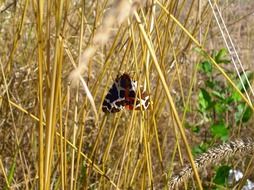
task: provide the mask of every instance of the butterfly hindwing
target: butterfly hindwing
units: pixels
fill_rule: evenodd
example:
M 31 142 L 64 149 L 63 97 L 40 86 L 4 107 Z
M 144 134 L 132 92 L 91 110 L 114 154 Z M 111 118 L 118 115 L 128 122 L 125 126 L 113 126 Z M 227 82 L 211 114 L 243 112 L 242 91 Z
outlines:
M 132 97 L 128 99 L 132 99 L 133 100 L 129 101 L 129 104 L 125 106 L 126 109 L 131 110 L 147 110 L 149 108 L 150 104 L 150 96 L 145 93 L 147 92 L 142 92 L 141 95 L 137 94 L 133 99 Z M 135 101 L 136 99 L 136 103 Z
M 137 98 L 135 109 L 136 110 L 147 110 L 149 108 L 150 104 L 150 98 L 147 94 L 143 93 L 142 95 L 141 93 L 141 98 Z

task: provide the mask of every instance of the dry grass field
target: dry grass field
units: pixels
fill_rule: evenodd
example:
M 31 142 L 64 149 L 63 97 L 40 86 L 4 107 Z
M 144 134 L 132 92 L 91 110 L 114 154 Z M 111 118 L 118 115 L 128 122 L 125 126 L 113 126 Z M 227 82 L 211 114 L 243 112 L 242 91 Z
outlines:
M 134 189 L 242 189 L 248 179 L 254 181 L 254 154 L 253 101 L 254 19 L 254 0 L 198 0 L 96 0 L 71 1 L 65 0 L 51 1 L 38 0 L 5 0 L 0 2 L 0 189 L 46 189 L 66 189 L 70 190 L 85 189 Z M 102 112 L 104 100 L 116 78 L 125 73 L 136 83 L 134 102 L 126 104 L 129 94 L 129 88 L 125 88 L 123 109 L 115 113 Z M 229 169 L 239 169 L 245 174 L 241 181 L 231 184 L 227 183 Z M 149 109 L 135 109 L 143 97 L 144 91 L 149 97 Z

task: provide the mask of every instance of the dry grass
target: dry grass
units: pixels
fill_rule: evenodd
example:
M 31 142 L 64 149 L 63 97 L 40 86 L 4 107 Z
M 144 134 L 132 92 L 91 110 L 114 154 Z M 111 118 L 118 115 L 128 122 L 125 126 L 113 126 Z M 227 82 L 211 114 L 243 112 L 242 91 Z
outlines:
M 119 1 L 35 1 L 22 0 L 24 1 L 7 1 L 0 5 L 0 56 L 0 140 L 0 189 L 168 189 L 171 176 L 178 173 L 176 168 L 189 162 L 188 171 L 194 172 L 193 184 L 185 180 L 185 189 L 197 188 L 202 189 L 202 184 L 208 179 L 199 175 L 190 148 L 206 138 L 202 136 L 196 136 L 183 126 L 186 121 L 196 122 L 199 118 L 196 111 L 197 101 L 197 92 L 202 82 L 196 65 L 202 59 L 192 48 L 199 47 L 207 54 L 213 49 L 225 47 L 223 39 L 209 4 L 203 1 L 129 1 L 125 0 Z M 252 69 L 253 51 L 253 24 L 252 13 L 254 5 L 253 1 L 231 1 L 219 2 L 219 6 L 244 68 Z M 143 111 L 129 111 L 125 110 L 115 114 L 104 114 L 101 109 L 104 97 L 117 74 L 128 72 L 140 85 L 145 87 L 151 98 L 151 109 Z M 236 133 L 232 133 L 230 137 L 251 137 L 253 133 L 252 120 L 248 126 L 236 126 Z M 226 84 L 236 86 L 221 66 L 217 64 L 210 58 L 216 69 L 221 72 Z M 238 163 L 232 159 L 232 165 L 244 168 L 248 163 Z M 245 93 L 241 94 L 244 100 L 251 105 Z M 248 160 L 248 154 L 244 157 Z
M 196 166 L 199 170 L 208 166 L 211 164 L 219 164 L 221 160 L 241 154 L 243 157 L 248 154 L 254 152 L 254 143 L 253 139 L 248 139 L 244 141 L 240 139 L 238 140 L 229 142 L 228 144 L 223 144 L 218 147 L 213 148 L 209 149 L 206 153 L 201 154 L 195 161 Z M 180 172 L 169 181 L 169 189 L 173 189 L 180 185 L 189 178 L 191 177 L 192 173 L 192 169 L 190 165 L 187 165 Z

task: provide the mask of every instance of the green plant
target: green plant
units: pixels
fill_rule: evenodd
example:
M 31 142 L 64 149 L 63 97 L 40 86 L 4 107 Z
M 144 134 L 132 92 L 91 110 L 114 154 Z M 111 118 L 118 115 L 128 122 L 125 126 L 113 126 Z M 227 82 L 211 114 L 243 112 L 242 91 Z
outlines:
M 225 82 L 224 82 L 223 78 L 220 73 L 216 70 L 210 60 L 206 58 L 199 63 L 199 69 L 203 78 L 203 82 L 200 87 L 198 93 L 198 112 L 201 118 L 201 122 L 192 127 L 192 131 L 198 134 L 200 133 L 202 127 L 207 126 L 209 130 L 205 129 L 208 134 L 208 138 L 203 142 L 193 148 L 193 154 L 196 155 L 206 152 L 209 147 L 216 141 L 219 140 L 225 142 L 229 139 L 230 134 L 233 130 L 235 128 L 249 121 L 252 115 L 252 111 L 250 107 L 242 99 L 238 92 Z M 230 60 L 227 58 L 228 56 L 226 49 L 221 49 L 218 51 L 213 51 L 211 56 L 217 63 L 226 68 L 230 67 Z M 228 166 L 222 166 L 216 170 L 215 177 L 214 175 L 213 183 L 221 186 L 225 186 L 226 173 L 224 173 L 229 171 Z M 234 81 L 237 85 L 238 89 L 242 92 L 244 92 L 244 86 L 247 91 L 248 89 L 247 80 L 242 72 L 240 75 L 244 85 L 243 87 L 240 80 L 235 73 L 229 71 L 228 68 L 227 73 L 230 77 L 235 79 Z M 252 71 L 247 71 L 246 74 L 248 80 L 252 80 L 254 75 Z
M 221 161 L 227 158 L 233 157 L 233 156 L 241 154 L 241 156 L 243 156 L 253 152 L 254 148 L 254 143 L 253 139 L 244 140 L 240 139 L 233 141 L 229 141 L 220 145 L 216 147 L 210 147 L 205 153 L 201 153 L 195 160 L 195 165 L 198 170 L 204 169 L 205 168 L 209 165 L 213 165 L 217 166 L 216 169 L 215 174 L 212 181 L 212 187 L 209 183 L 209 187 L 205 187 L 205 189 L 213 189 L 211 188 L 219 189 L 217 188 L 225 189 L 226 184 L 227 185 L 229 174 L 230 167 L 226 165 L 222 165 L 220 166 Z M 184 166 L 179 173 L 174 176 L 173 176 L 169 182 L 169 185 L 170 189 L 174 189 L 174 188 L 179 186 L 185 181 L 193 175 L 192 167 L 189 164 Z
M 204 83 L 199 87 L 198 102 L 198 111 L 202 119 L 201 123 L 196 126 L 199 127 L 206 125 L 210 126 L 209 127 L 209 131 L 212 141 L 217 140 L 225 141 L 229 138 L 230 130 L 237 125 L 248 122 L 252 115 L 252 111 L 242 99 L 236 91 L 226 83 L 224 81 L 221 75 L 218 71 L 213 68 L 213 65 L 209 59 L 203 59 L 199 64 L 199 68 L 201 72 Z M 227 58 L 228 54 L 226 49 L 221 49 L 218 51 L 212 51 L 211 57 L 215 60 L 217 64 L 221 64 L 222 67 L 225 67 L 230 64 L 230 60 Z M 238 88 L 243 92 L 243 87 L 241 84 L 240 79 L 235 79 L 235 84 L 236 82 Z M 249 80 L 253 80 L 253 72 L 248 71 L 246 74 Z M 241 75 L 242 79 L 246 89 L 248 89 L 247 82 L 242 73 Z M 235 74 L 228 70 L 227 73 L 231 78 L 236 78 Z
M 213 183 L 217 185 L 218 186 L 226 186 L 228 182 L 229 170 L 230 172 L 231 167 L 227 165 L 223 165 L 221 166 L 216 169 L 216 173 L 213 179 Z M 216 187 L 215 189 L 218 190 L 222 188 Z

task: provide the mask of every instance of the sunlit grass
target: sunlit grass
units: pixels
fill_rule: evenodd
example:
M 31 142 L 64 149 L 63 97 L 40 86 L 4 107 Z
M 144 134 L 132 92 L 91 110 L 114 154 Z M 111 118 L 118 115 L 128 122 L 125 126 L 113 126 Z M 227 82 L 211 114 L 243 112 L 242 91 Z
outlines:
M 200 52 L 209 59 L 221 74 L 224 81 L 238 92 L 244 101 L 253 109 L 250 101 L 237 87 L 224 68 L 210 56 L 210 49 L 217 49 L 209 44 L 210 33 L 215 27 L 209 4 L 201 4 L 201 1 L 156 1 L 152 2 L 126 1 L 85 1 L 81 2 L 57 1 L 25 1 L 19 1 L 0 13 L 2 35 L 0 42 L 2 46 L 0 62 L 1 66 L 0 123 L 3 128 L 0 131 L 3 138 L 0 162 L 1 179 L 0 188 L 27 189 L 168 189 L 171 177 L 179 171 L 178 167 L 190 163 L 194 175 L 193 180 L 183 180 L 185 189 L 197 188 L 202 190 L 205 177 L 199 174 L 195 166 L 192 147 L 206 137 L 196 135 L 184 127 L 188 120 L 194 121 L 198 120 L 197 105 L 197 92 L 201 83 L 197 64 L 201 57 L 194 49 L 198 47 Z M 102 113 L 102 102 L 117 75 L 127 73 L 138 82 L 138 87 L 142 87 L 150 94 L 151 107 L 147 110 L 126 110 L 113 114 Z M 5 8 L 10 4 L 5 3 Z M 221 42 L 217 45 L 224 46 Z

